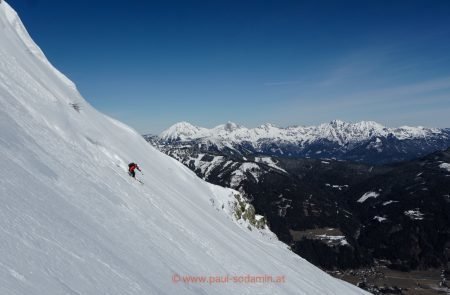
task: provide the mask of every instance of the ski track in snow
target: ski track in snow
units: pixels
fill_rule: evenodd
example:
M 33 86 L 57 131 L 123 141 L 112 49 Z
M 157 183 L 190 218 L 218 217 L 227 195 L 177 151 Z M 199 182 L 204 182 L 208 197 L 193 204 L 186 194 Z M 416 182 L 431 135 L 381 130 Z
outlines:
M 3 0 L 0 4 L 0 157 L 3 168 L 0 173 L 0 294 L 208 294 L 361 294 L 365 292 L 347 283 L 333 278 L 291 252 L 268 231 L 248 230 L 247 224 L 234 220 L 228 207 L 221 211 L 220 206 L 234 200 L 232 190 L 211 185 L 203 181 L 182 164 L 154 149 L 133 129 L 96 111 L 78 93 L 74 84 L 49 63 L 42 52 L 29 36 L 16 14 Z M 172 275 L 176 273 L 182 275 L 286 275 L 286 284 L 196 284 L 172 283 Z M 138 175 L 146 185 L 140 184 L 127 175 L 127 162 L 138 161 L 145 175 Z M 80 111 L 73 110 L 72 103 L 81 105 Z

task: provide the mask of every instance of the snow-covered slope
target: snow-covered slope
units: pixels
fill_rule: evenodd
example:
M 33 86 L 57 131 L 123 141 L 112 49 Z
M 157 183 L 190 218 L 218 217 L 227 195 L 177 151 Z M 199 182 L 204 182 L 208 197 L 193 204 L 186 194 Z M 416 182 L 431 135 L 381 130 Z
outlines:
M 248 294 L 362 294 L 362 290 L 331 277 L 294 254 L 267 231 L 250 230 L 240 221 L 234 219 L 226 209 L 228 204 L 234 200 L 233 191 L 208 184 L 197 177 L 179 162 L 155 150 L 134 130 L 96 111 L 78 93 L 73 83 L 51 66 L 40 49 L 32 42 L 16 13 L 3 0 L 0 5 L 0 160 L 1 165 L 0 176 L 0 294 Z M 285 283 L 208 283 L 210 276 L 240 276 L 261 275 L 285 276 Z M 146 185 L 139 184 L 126 174 L 126 163 L 137 160 L 146 175 L 140 176 Z M 176 275 L 206 276 L 207 282 L 190 283 L 172 282 Z

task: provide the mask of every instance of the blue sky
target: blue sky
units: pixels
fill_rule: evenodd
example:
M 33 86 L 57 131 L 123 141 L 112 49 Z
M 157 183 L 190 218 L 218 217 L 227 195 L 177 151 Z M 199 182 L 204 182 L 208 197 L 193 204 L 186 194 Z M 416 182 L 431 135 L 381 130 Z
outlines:
M 157 133 L 181 120 L 209 128 L 229 120 L 251 128 L 267 122 L 280 126 L 317 124 L 335 119 L 349 121 L 374 120 L 388 126 L 419 125 L 434 127 L 450 127 L 450 1 L 443 0 L 421 1 L 248 1 L 244 0 L 176 1 L 146 1 L 142 0 L 112 1 L 8 0 L 18 12 L 31 35 L 54 65 L 75 82 L 83 96 L 98 109 L 132 126 L 142 133 Z

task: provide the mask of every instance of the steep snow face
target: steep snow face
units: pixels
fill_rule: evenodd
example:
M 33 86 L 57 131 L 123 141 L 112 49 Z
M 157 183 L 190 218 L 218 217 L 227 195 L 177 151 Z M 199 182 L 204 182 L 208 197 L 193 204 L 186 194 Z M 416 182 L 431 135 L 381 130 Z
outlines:
M 160 139 L 165 140 L 180 139 L 186 141 L 195 140 L 201 138 L 207 138 L 213 141 L 227 141 L 233 143 L 241 143 L 245 141 L 256 143 L 262 140 L 284 141 L 299 144 L 311 143 L 322 140 L 326 140 L 343 145 L 365 141 L 377 136 L 386 137 L 390 135 L 400 140 L 419 138 L 425 138 L 434 135 L 440 134 L 442 131 L 438 129 L 419 127 L 411 127 L 405 126 L 397 128 L 387 128 L 375 122 L 369 121 L 364 121 L 356 123 L 349 123 L 338 120 L 316 126 L 297 126 L 285 128 L 280 128 L 270 124 L 265 124 L 257 128 L 249 129 L 231 122 L 210 129 L 194 126 L 186 122 L 176 124 L 160 134 Z
M 40 49 L 34 44 L 14 11 L 2 0 L 0 7 L 0 159 L 2 166 L 0 173 L 0 294 L 267 294 L 362 294 L 362 290 L 329 276 L 291 252 L 267 231 L 249 230 L 229 215 L 226 204 L 233 200 L 233 191 L 208 184 L 197 177 L 180 163 L 157 151 L 132 129 L 96 111 L 80 96 L 72 82 L 51 66 Z M 285 283 L 210 283 L 209 276 L 241 276 L 262 274 L 285 276 Z M 145 174 L 140 176 L 144 186 L 129 177 L 126 172 L 127 162 L 138 161 Z M 207 282 L 189 283 L 178 282 L 176 275 L 206 276 Z

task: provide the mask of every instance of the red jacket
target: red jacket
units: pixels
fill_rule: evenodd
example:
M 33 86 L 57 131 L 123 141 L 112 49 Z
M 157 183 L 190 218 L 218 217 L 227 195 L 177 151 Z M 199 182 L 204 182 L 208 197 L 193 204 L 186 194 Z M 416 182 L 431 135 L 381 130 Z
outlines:
M 136 169 L 140 171 L 141 171 L 138 165 L 134 163 L 133 163 L 129 165 L 129 171 L 132 172 Z

